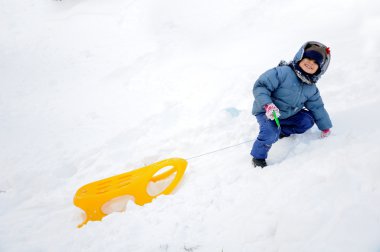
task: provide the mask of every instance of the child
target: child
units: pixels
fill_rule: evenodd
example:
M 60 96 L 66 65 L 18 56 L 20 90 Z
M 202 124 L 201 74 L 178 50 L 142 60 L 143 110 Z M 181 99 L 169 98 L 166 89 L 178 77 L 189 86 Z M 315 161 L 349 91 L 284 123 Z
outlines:
M 319 42 L 309 41 L 302 46 L 290 63 L 282 62 L 276 67 L 267 71 L 261 75 L 254 85 L 253 92 L 255 98 L 252 113 L 256 118 L 260 126 L 260 131 L 251 151 L 253 165 L 264 168 L 267 164 L 266 159 L 271 146 L 280 138 L 287 137 L 293 134 L 301 134 L 311 128 L 315 122 L 321 132 L 321 137 L 327 137 L 330 133 L 330 129 L 332 124 L 321 97 L 316 84 L 318 80 L 327 70 L 330 60 L 330 52 L 329 48 Z M 274 113 L 279 118 L 280 128 L 276 125 Z

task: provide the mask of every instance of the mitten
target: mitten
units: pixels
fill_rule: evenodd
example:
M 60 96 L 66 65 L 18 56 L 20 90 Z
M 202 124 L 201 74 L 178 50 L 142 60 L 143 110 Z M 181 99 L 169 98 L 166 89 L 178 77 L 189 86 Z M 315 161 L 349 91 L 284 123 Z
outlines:
M 321 138 L 323 138 L 328 137 L 331 133 L 330 129 L 325 129 L 327 130 L 323 130 L 321 133 Z
M 275 112 L 277 117 L 280 117 L 280 113 L 278 108 L 272 103 L 270 104 L 268 104 L 264 106 L 264 108 L 266 112 L 266 117 L 271 120 L 274 120 L 275 119 L 273 114 L 273 110 Z

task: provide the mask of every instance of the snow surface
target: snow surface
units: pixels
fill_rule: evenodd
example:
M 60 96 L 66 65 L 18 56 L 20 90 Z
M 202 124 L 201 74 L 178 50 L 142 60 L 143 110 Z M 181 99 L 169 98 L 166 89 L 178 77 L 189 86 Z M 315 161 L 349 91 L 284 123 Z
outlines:
M 184 251 L 353 252 L 380 252 L 380 136 L 378 111 L 380 105 L 379 64 L 380 56 L 380 2 L 368 0 L 307 1 L 303 0 L 240 0 L 236 1 L 130 0 L 64 0 L 60 1 L 16 0 L 0 0 L 0 251 L 29 251 Z M 277 65 L 281 59 L 290 60 L 306 40 L 321 41 L 331 47 L 332 59 L 329 69 L 318 85 L 334 124 L 333 135 L 321 141 L 317 127 L 304 134 L 281 140 L 272 147 L 267 169 L 253 169 L 249 154 L 252 142 L 196 158 L 191 157 L 254 139 L 259 128 L 251 112 L 253 83 L 262 72 Z M 75 227 L 81 222 L 81 211 L 71 202 L 77 189 L 87 183 L 131 170 L 170 157 L 188 158 L 189 162 L 184 179 L 174 194 L 160 197 L 142 207 L 129 202 L 125 212 L 111 214 L 99 222 L 90 222 L 80 230 Z

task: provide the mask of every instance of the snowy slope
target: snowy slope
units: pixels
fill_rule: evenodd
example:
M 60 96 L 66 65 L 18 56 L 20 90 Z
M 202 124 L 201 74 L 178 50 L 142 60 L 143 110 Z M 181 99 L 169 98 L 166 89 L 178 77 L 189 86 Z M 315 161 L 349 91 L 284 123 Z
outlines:
M 0 0 L 0 221 L 0 251 L 272 251 L 376 252 L 380 250 L 380 148 L 378 144 L 380 137 L 378 111 L 380 101 L 377 64 L 380 58 L 380 4 L 373 1 L 266 1 L 260 0 L 218 1 L 88 0 L 74 1 Z M 200 157 L 192 157 L 254 139 L 259 128 L 250 112 L 253 99 L 251 92 L 253 83 L 262 72 L 278 64 L 281 59 L 290 60 L 306 40 L 320 41 L 332 47 L 332 61 L 329 69 L 318 85 L 334 124 L 333 133 L 328 139 L 321 140 L 315 127 L 303 135 L 283 139 L 273 146 L 266 169 L 254 169 L 250 162 L 251 142 Z M 160 197 L 143 207 L 128 203 L 127 212 L 110 214 L 100 222 L 91 222 L 81 229 L 75 228 L 81 221 L 81 211 L 72 204 L 72 198 L 79 187 L 89 182 L 131 170 L 170 157 L 189 158 L 189 164 L 183 181 L 174 194 Z

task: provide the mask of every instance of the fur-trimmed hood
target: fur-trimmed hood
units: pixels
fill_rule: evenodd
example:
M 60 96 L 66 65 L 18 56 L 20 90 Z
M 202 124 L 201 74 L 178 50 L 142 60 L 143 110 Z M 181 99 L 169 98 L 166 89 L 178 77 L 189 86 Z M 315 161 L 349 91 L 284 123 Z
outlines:
M 308 84 L 315 84 L 325 72 L 326 72 L 330 62 L 331 58 L 330 49 L 322 43 L 314 41 L 309 41 L 302 45 L 302 46 L 296 54 L 293 60 L 289 64 L 293 69 L 298 77 L 304 82 Z M 305 51 L 309 51 L 307 50 L 313 50 L 318 52 L 323 56 L 323 60 L 316 74 L 310 75 L 303 73 L 298 66 L 298 64 L 303 58 Z

